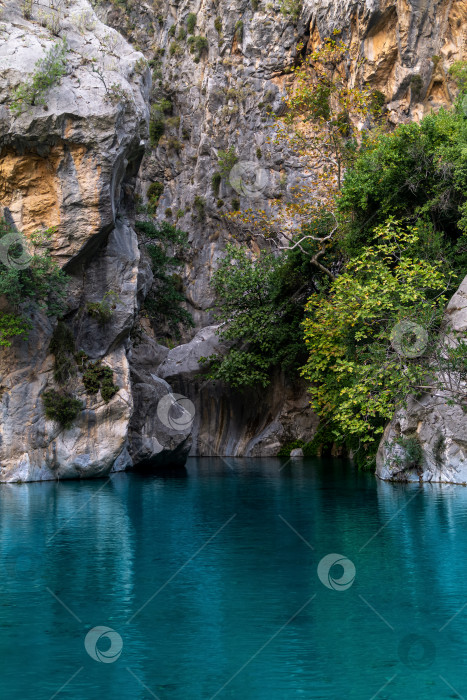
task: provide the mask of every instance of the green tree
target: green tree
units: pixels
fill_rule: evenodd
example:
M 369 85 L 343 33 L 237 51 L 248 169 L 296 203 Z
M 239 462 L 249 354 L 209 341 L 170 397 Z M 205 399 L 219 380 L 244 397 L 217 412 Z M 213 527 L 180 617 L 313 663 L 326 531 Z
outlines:
M 327 425 L 331 426 L 336 441 L 345 442 L 353 447 L 360 446 L 363 457 L 371 457 L 374 453 L 385 422 L 392 417 L 396 409 L 405 404 L 409 394 L 429 390 L 426 376 L 433 373 L 433 350 L 438 344 L 444 306 L 453 283 L 443 261 L 422 260 L 419 256 L 419 237 L 417 227 L 405 229 L 391 218 L 375 230 L 374 241 L 349 263 L 345 271 L 332 283 L 329 293 L 311 296 L 306 307 L 307 317 L 304 323 L 305 339 L 309 355 L 302 374 L 309 381 L 313 407 Z
M 437 239 L 438 253 L 460 267 L 466 263 L 465 250 L 467 241 L 462 234 L 467 228 L 466 194 L 467 190 L 467 121 L 459 106 L 455 110 L 441 110 L 425 117 L 421 122 L 401 125 L 390 134 L 381 134 L 364 149 L 346 174 L 338 200 L 344 248 L 349 255 L 359 254 L 372 237 L 374 228 L 391 215 L 410 224 L 422 219 L 426 234 L 419 240 Z
M 66 58 L 68 50 L 67 42 L 65 39 L 53 45 L 43 58 L 38 60 L 35 65 L 35 70 L 13 93 L 13 99 L 11 105 L 11 109 L 14 115 L 17 116 L 32 106 L 45 104 L 47 91 L 54 85 L 60 82 L 61 78 L 66 74 L 67 68 L 67 60 Z
M 207 374 L 209 378 L 223 381 L 235 387 L 269 384 L 273 370 L 279 367 L 292 377 L 298 377 L 298 369 L 305 359 L 301 325 L 305 300 L 314 288 L 308 258 L 296 250 L 291 256 L 284 254 L 280 256 L 264 253 L 257 258 L 247 250 L 228 243 L 226 253 L 213 277 L 213 284 L 219 300 L 218 320 L 221 324 L 219 332 L 220 338 L 227 343 L 225 353 L 214 355 L 203 359 L 210 362 Z

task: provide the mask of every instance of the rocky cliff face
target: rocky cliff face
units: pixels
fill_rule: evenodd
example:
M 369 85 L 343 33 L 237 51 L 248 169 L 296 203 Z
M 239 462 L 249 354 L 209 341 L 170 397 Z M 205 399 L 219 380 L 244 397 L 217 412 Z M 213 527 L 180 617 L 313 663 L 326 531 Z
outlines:
M 239 392 L 202 379 L 202 366 L 199 360 L 213 353 L 222 353 L 223 347 L 216 332 L 217 326 L 208 326 L 198 332 L 190 342 L 170 350 L 157 370 L 158 375 L 168 381 L 175 390 L 192 401 L 194 410 L 192 455 L 258 456 L 276 456 L 282 445 L 293 440 L 309 441 L 317 428 L 318 420 L 310 409 L 308 396 L 303 383 L 290 383 L 279 370 L 266 390 L 261 387 Z
M 233 209 L 255 207 L 268 212 L 275 197 L 287 198 L 299 182 L 313 177 L 294 154 L 273 143 L 275 115 L 282 113 L 284 96 L 293 83 L 293 68 L 302 52 L 315 48 L 336 29 L 351 47 L 352 60 L 347 77 L 350 83 L 362 79 L 385 96 L 388 121 L 394 124 L 420 118 L 428 111 L 450 103 L 454 95 L 446 73 L 451 63 L 467 56 L 466 34 L 467 8 L 466 0 L 342 2 L 329 1 L 252 2 L 243 0 L 217 3 L 159 0 L 153 6 L 127 1 L 124 9 L 108 4 L 101 7 L 102 16 L 143 51 L 153 66 L 152 112 L 164 134 L 145 152 L 137 191 L 145 202 L 150 185 L 157 182 L 162 192 L 157 202 L 156 216 L 190 232 L 190 252 L 183 274 L 186 303 L 195 320 L 196 330 L 211 325 L 214 300 L 209 281 L 228 240 L 246 241 L 256 252 L 258 244 L 248 225 L 228 217 Z M 180 358 L 167 375 L 180 392 L 190 395 L 196 406 L 194 453 L 205 454 L 226 450 L 230 454 L 274 453 L 280 443 L 295 439 L 311 440 L 318 421 L 309 411 L 301 414 L 307 400 L 303 387 L 285 388 L 279 375 L 263 398 L 237 395 L 215 386 L 198 387 L 190 363 L 199 338 L 170 352 Z M 239 160 L 253 164 L 255 198 L 250 198 L 248 188 L 235 189 L 223 176 L 218 189 L 212 186 L 219 169 L 219 155 L 231 148 Z M 254 404 L 253 415 L 244 409 Z M 168 111 L 161 115 L 160 104 Z M 297 52 L 300 41 L 305 47 Z
M 239 239 L 258 249 L 248 227 L 225 215 L 253 204 L 246 188 L 233 188 L 225 176 L 215 188 L 212 177 L 219 172 L 219 153 L 232 147 L 238 160 L 251 162 L 264 179 L 256 182 L 254 206 L 268 211 L 274 196 L 288 197 L 292 187 L 306 175 L 298 158 L 271 142 L 275 115 L 283 111 L 283 98 L 292 81 L 299 40 L 310 50 L 337 28 L 350 44 L 359 75 L 349 70 L 349 83 L 362 77 L 385 95 L 390 122 L 421 117 L 430 108 L 452 100 L 446 71 L 450 63 L 466 56 L 466 0 L 359 2 L 220 0 L 215 6 L 202 0 L 96 3 L 94 9 L 84 0 L 52 4 L 6 0 L 0 8 L 0 204 L 4 216 L 27 235 L 40 227 L 58 227 L 53 239 L 54 255 L 71 275 L 70 310 L 65 321 L 75 335 L 77 348 L 111 368 L 120 391 L 108 402 L 86 395 L 79 372 L 72 387 L 85 406 L 79 418 L 67 432 L 45 419 L 40 396 L 53 382 L 49 345 L 53 324 L 42 317 L 28 341 L 0 351 L 0 480 L 27 480 L 101 475 L 139 463 L 182 461 L 190 448 L 191 416 L 174 427 L 157 408 L 172 387 L 192 400 L 195 409 L 193 454 L 276 454 L 282 442 L 298 438 L 309 441 L 316 428 L 316 417 L 309 411 L 305 389 L 287 385 L 279 373 L 267 393 L 239 395 L 198 382 L 199 357 L 219 343 L 211 327 L 214 300 L 209 281 L 227 240 Z M 189 233 L 190 253 L 182 273 L 186 305 L 195 319 L 194 339 L 187 332 L 182 345 L 169 351 L 158 344 L 158 334 L 148 328 L 135 345 L 130 338 L 142 301 L 152 285 L 152 274 L 134 230 L 135 198 L 146 204 L 150 184 L 159 182 L 160 198 L 153 202 L 158 220 L 168 220 Z M 13 90 L 60 35 L 68 41 L 68 74 L 48 93 L 46 107 L 37 106 L 15 118 L 8 107 Z M 87 304 L 100 302 L 109 291 L 118 298 L 111 320 L 103 327 L 86 312 Z M 152 145 L 148 138 L 149 114 L 152 121 Z M 151 63 L 152 78 L 141 54 Z
M 303 51 L 312 50 L 336 29 L 351 47 L 352 59 L 348 76 L 349 83 L 362 79 L 385 96 L 390 123 L 413 119 L 453 99 L 447 75 L 449 64 L 466 56 L 467 5 L 465 0 L 361 1 L 314 0 L 278 2 L 221 1 L 217 3 L 159 0 L 152 6 L 126 0 L 124 9 L 110 4 L 101 9 L 103 17 L 143 50 L 152 63 L 154 79 L 151 101 L 153 106 L 169 100 L 168 114 L 163 115 L 164 133 L 156 145 L 147 150 L 141 167 L 140 191 L 143 197 L 152 181 L 164 185 L 157 207 L 157 217 L 175 222 L 190 233 L 191 253 L 184 275 L 187 302 L 200 328 L 212 321 L 210 312 L 214 299 L 208 283 L 217 258 L 231 236 L 252 241 L 249 227 L 226 217 L 233 207 L 248 208 L 253 202 L 247 195 L 234 190 L 225 177 L 217 193 L 212 186 L 212 176 L 219 171 L 219 151 L 233 148 L 239 160 L 254 163 L 266 173 L 253 206 L 268 211 L 272 197 L 286 197 L 305 174 L 299 160 L 271 141 L 275 115 L 283 110 L 283 97 L 293 81 L 292 68 L 300 57 L 296 45 L 304 43 Z M 196 21 L 192 35 L 187 34 L 190 12 Z M 190 36 L 204 41 L 190 45 Z
M 467 484 L 467 413 L 460 404 L 452 405 L 447 394 L 443 396 L 441 392 L 435 392 L 435 396 L 427 394 L 418 398 L 411 398 L 406 409 L 398 412 L 387 427 L 380 444 L 377 459 L 377 474 L 380 478 L 389 480 L 443 482 Z M 467 276 L 446 308 L 446 322 L 455 331 L 467 334 Z M 410 443 L 417 445 L 415 455 L 410 449 Z M 464 382 L 462 389 L 467 395 L 467 387 Z
M 151 284 L 150 273 L 140 261 L 141 257 L 132 222 L 133 189 L 147 140 L 149 77 L 143 58 L 116 32 L 99 21 L 88 3 L 82 0 L 60 10 L 49 9 L 45 17 L 33 3 L 31 19 L 25 19 L 18 3 L 7 3 L 2 14 L 0 53 L 0 196 L 1 214 L 27 235 L 39 228 L 57 227 L 52 240 L 54 255 L 71 276 L 69 307 L 66 323 L 74 332 L 77 349 L 111 369 L 119 390 L 107 404 L 100 395 L 88 396 L 79 373 L 71 381 L 71 387 L 84 406 L 79 417 L 67 431 L 45 417 L 41 397 L 45 390 L 54 386 L 51 356 L 49 346 L 53 325 L 47 317 L 37 317 L 30 338 L 0 351 L 0 480 L 9 481 L 100 476 L 138 461 L 140 448 L 133 439 L 130 424 L 139 425 L 139 401 L 134 401 L 129 361 L 129 334 L 143 289 Z M 8 107 L 12 92 L 56 41 L 57 32 L 67 43 L 67 74 L 47 94 L 46 106 L 30 107 L 15 118 Z M 145 458 L 165 457 L 170 450 L 185 454 L 189 448 L 189 429 L 175 434 L 156 417 L 152 424 L 151 446 L 146 445 Z M 110 321 L 102 327 L 86 310 L 88 303 L 100 302 L 110 290 L 118 300 Z M 148 376 L 141 380 L 143 390 L 162 396 L 171 389 Z

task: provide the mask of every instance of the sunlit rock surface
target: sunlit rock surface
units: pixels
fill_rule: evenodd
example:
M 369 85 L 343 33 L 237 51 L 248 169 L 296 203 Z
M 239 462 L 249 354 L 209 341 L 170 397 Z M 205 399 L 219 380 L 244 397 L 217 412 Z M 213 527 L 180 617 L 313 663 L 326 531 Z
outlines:
M 27 235 L 40 228 L 57 227 L 52 240 L 54 258 L 71 274 L 70 311 L 65 321 L 73 329 L 78 349 L 112 369 L 119 390 L 108 403 L 85 392 L 79 372 L 67 386 L 82 403 L 83 410 L 68 430 L 45 418 L 41 396 L 45 390 L 53 388 L 53 359 L 48 350 L 53 327 L 50 318 L 38 317 L 29 339 L 0 350 L 0 481 L 21 481 L 105 476 L 113 468 L 132 467 L 130 425 L 134 403 L 128 358 L 129 336 L 139 304 L 151 282 L 151 272 L 143 265 L 133 224 L 133 195 L 137 173 L 147 140 L 149 72 L 141 54 L 134 50 L 119 33 L 100 22 L 88 2 L 81 0 L 47 13 L 56 20 L 59 13 L 59 39 L 45 26 L 39 25 L 36 5 L 30 22 L 23 17 L 19 2 L 6 2 L 0 20 L 0 89 L 1 115 L 0 148 L 0 213 Z M 66 38 L 68 73 L 48 91 L 46 105 L 31 107 L 15 118 L 7 106 L 13 90 L 34 70 L 34 65 L 56 42 Z M 146 426 L 146 432 L 153 430 L 144 456 L 154 458 L 167 445 L 163 458 L 186 442 L 187 436 L 166 436 L 167 428 L 162 424 Z M 102 326 L 85 311 L 87 302 L 101 302 L 107 292 L 113 291 L 117 300 L 110 321 Z M 115 83 L 125 95 L 124 99 L 113 99 L 110 88 Z M 169 393 L 167 385 L 158 394 Z
M 125 469 L 137 462 L 182 461 L 190 447 L 189 431 L 193 430 L 192 454 L 274 455 L 288 439 L 312 439 L 317 423 L 303 385 L 289 386 L 279 371 L 268 389 L 241 393 L 200 380 L 198 358 L 216 345 L 211 277 L 227 241 L 237 240 L 259 250 L 246 224 L 226 218 L 238 198 L 241 210 L 253 206 L 269 211 L 275 196 L 286 198 L 300 181 L 312 182 L 313 174 L 304 172 L 299 158 L 271 140 L 275 115 L 282 113 L 285 94 L 292 85 L 299 41 L 310 51 L 337 29 L 352 49 L 349 84 L 361 77 L 385 96 L 388 120 L 394 124 L 420 118 L 431 109 L 450 104 L 455 94 L 447 73 L 452 62 L 466 57 L 467 4 L 465 0 L 392 1 L 304 0 L 297 22 L 280 13 L 280 3 L 259 2 L 256 12 L 250 0 L 191 3 L 160 0 L 156 3 L 99 3 L 95 10 L 84 0 L 75 0 L 57 10 L 33 3 L 31 19 L 24 18 L 20 0 L 6 0 L 0 8 L 0 209 L 26 235 L 39 228 L 54 226 L 53 254 L 71 275 L 70 310 L 66 320 L 77 338 L 77 347 L 114 368 L 114 379 L 121 389 L 107 405 L 85 394 L 78 378 L 75 392 L 83 400 L 83 411 L 69 432 L 44 419 L 41 393 L 52 386 L 52 359 L 47 350 L 53 325 L 42 317 L 28 340 L 0 351 L 0 480 L 101 476 L 113 469 Z M 157 205 L 156 218 L 174 223 L 189 234 L 189 247 L 181 274 L 186 302 L 196 326 L 184 333 L 181 347 L 161 350 L 157 329 L 137 348 L 132 335 L 142 302 L 152 283 L 152 273 L 134 230 L 135 194 L 145 202 L 149 184 L 160 181 L 164 188 Z M 15 119 L 8 107 L 12 92 L 49 48 L 64 37 L 69 45 L 68 72 L 47 94 L 47 105 L 32 108 Z M 233 146 L 239 160 L 254 161 L 268 178 L 255 201 L 234 190 L 225 177 L 217 194 L 211 180 L 219 168 L 218 154 Z M 191 399 L 196 409 L 193 426 L 168 434 L 157 417 L 157 404 L 168 386 Z M 161 99 L 171 100 L 164 135 L 153 148 L 148 143 L 149 107 Z M 103 327 L 85 312 L 87 302 L 100 302 L 109 290 L 119 297 L 111 320 Z M 198 57 L 179 36 L 190 12 L 196 13 L 196 34 L 207 38 L 208 46 Z M 116 83 L 126 99 L 112 99 L 108 89 Z M 460 434 L 451 448 L 462 454 Z M 139 50 L 151 61 L 152 79 Z

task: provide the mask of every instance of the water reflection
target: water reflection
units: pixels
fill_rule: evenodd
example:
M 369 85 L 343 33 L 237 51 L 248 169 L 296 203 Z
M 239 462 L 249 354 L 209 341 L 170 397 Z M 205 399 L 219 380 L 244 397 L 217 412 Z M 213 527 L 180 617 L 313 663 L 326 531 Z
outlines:
M 0 645 L 2 698 L 32 697 L 47 700 L 69 681 L 58 697 L 92 700 L 106 696 L 119 699 L 151 697 L 145 686 L 163 700 L 222 697 L 272 700 L 305 696 L 309 698 L 369 698 L 385 686 L 379 697 L 444 698 L 452 692 L 441 677 L 467 695 L 461 663 L 465 655 L 466 554 L 465 527 L 467 490 L 457 486 L 390 484 L 360 473 L 341 460 L 257 460 L 209 458 L 189 461 L 184 474 L 117 474 L 106 481 L 0 485 L 0 563 L 2 574 L 2 599 L 0 607 Z M 122 637 L 121 656 L 106 664 L 85 650 L 85 635 L 95 626 L 106 626 Z M 343 556 L 355 567 L 355 578 L 344 589 L 323 585 L 316 572 L 319 562 L 331 552 Z M 340 579 L 339 561 L 331 576 Z

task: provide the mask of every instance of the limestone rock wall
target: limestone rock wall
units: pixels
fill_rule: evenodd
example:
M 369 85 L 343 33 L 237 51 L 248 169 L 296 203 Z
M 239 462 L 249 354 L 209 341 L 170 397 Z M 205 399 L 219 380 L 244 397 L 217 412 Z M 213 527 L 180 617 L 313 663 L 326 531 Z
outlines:
M 139 304 L 150 285 L 152 273 L 143 264 L 133 224 L 136 177 L 148 138 L 148 101 L 151 77 L 143 57 L 117 32 L 101 23 L 86 0 L 77 0 L 66 4 L 32 5 L 32 14 L 26 20 L 22 3 L 14 1 L 3 3 L 0 23 L 0 214 L 27 236 L 37 229 L 55 227 L 52 243 L 54 257 L 71 276 L 69 310 L 65 321 L 75 334 L 76 347 L 111 369 L 119 391 L 108 403 L 86 393 L 79 371 L 67 386 L 82 403 L 83 409 L 69 430 L 45 418 L 41 396 L 46 389 L 54 388 L 53 359 L 48 349 L 55 321 L 38 313 L 28 340 L 14 342 L 11 348 L 0 348 L 0 481 L 22 481 L 103 476 L 114 470 L 131 466 L 137 458 L 129 423 L 135 414 L 129 359 L 129 336 Z M 47 92 L 45 105 L 32 106 L 16 117 L 10 108 L 12 91 L 34 71 L 35 63 L 56 43 L 65 39 L 68 47 L 66 75 Z M 189 450 L 189 430 L 173 436 L 161 422 L 149 426 L 151 442 L 144 455 L 149 459 L 175 451 L 178 459 Z M 110 321 L 103 326 L 86 311 L 88 302 L 101 302 L 108 291 L 115 292 L 116 305 Z M 148 378 L 148 386 L 158 386 L 158 397 L 171 391 L 169 386 Z
M 463 0 L 306 0 L 288 5 L 299 8 L 297 19 L 281 11 L 281 1 L 221 0 L 215 4 L 201 0 L 158 0 L 152 5 L 127 0 L 125 9 L 108 3 L 101 6 L 102 16 L 144 52 L 153 69 L 152 109 L 164 100 L 169 103 L 164 116 L 164 132 L 158 143 L 148 148 L 143 159 L 137 190 L 144 204 L 150 183 L 159 182 L 164 188 L 157 204 L 156 218 L 174 223 L 189 233 L 190 247 L 183 275 L 186 304 L 195 319 L 195 340 L 187 331 L 182 348 L 170 352 L 185 358 L 166 376 L 179 390 L 192 398 L 197 408 L 193 449 L 196 454 L 272 454 L 285 439 L 312 439 L 317 420 L 308 409 L 305 425 L 290 408 L 290 402 L 306 407 L 308 398 L 303 387 L 286 390 L 279 374 L 266 395 L 249 397 L 217 387 L 199 385 L 186 364 L 202 328 L 209 337 L 215 300 L 209 281 L 227 241 L 240 240 L 258 250 L 248 226 L 227 216 L 238 205 L 242 210 L 252 206 L 269 211 L 274 197 L 287 198 L 296 184 L 313 177 L 294 154 L 273 143 L 275 115 L 282 113 L 284 96 L 293 83 L 292 68 L 300 58 L 296 46 L 302 41 L 305 51 L 314 49 L 336 29 L 351 47 L 352 61 L 348 68 L 349 84 L 361 79 L 384 94 L 387 104 L 386 118 L 393 124 L 421 118 L 427 111 L 450 103 L 454 95 L 447 71 L 451 63 L 466 57 L 467 2 Z M 224 176 L 216 193 L 211 180 L 219 170 L 219 153 L 232 147 L 239 160 L 252 162 L 267 173 L 267 181 L 254 201 L 233 189 Z M 190 51 L 190 36 L 203 39 L 205 49 Z M 188 15 L 197 17 L 192 35 L 188 34 Z
M 316 430 L 318 419 L 310 409 L 308 396 L 303 382 L 290 383 L 279 370 L 267 388 L 258 387 L 240 391 L 232 389 L 218 382 L 203 381 L 203 366 L 199 358 L 207 357 L 213 353 L 222 353 L 225 347 L 216 333 L 218 326 L 208 326 L 198 332 L 189 343 L 178 346 L 167 352 L 157 370 L 157 374 L 168 381 L 176 392 L 187 397 L 193 404 L 193 439 L 191 455 L 247 456 L 252 457 L 275 456 L 283 444 L 295 440 L 310 441 Z
M 316 425 L 304 388 L 287 386 L 279 372 L 268 392 L 243 395 L 199 382 L 196 354 L 201 336 L 210 344 L 214 299 L 209 281 L 228 240 L 241 240 L 257 247 L 247 226 L 225 216 L 235 208 L 257 207 L 268 211 L 275 196 L 286 198 L 301 179 L 313 177 L 293 154 L 273 143 L 274 116 L 282 112 L 284 95 L 292 83 L 298 41 L 310 50 L 337 28 L 352 47 L 352 66 L 359 66 L 357 76 L 349 66 L 349 84 L 361 78 L 386 95 L 388 120 L 393 123 L 413 119 L 453 99 L 447 71 L 453 61 L 466 57 L 467 3 L 463 0 L 313 0 L 286 3 L 293 12 L 281 12 L 281 1 L 247 0 L 172 0 L 100 2 L 93 7 L 85 0 L 32 1 L 30 13 L 20 0 L 0 1 L 0 205 L 3 214 L 27 235 L 40 227 L 57 227 L 53 240 L 54 257 L 71 274 L 70 310 L 65 322 L 73 329 L 79 348 L 112 368 L 120 390 L 108 404 L 85 394 L 78 375 L 74 389 L 85 407 L 71 430 L 63 431 L 44 418 L 40 394 L 53 384 L 52 361 L 48 349 L 53 323 L 42 317 L 30 339 L 0 351 L 0 480 L 41 479 L 100 475 L 141 462 L 182 462 L 190 448 L 191 424 L 176 432 L 162 422 L 156 407 L 171 388 L 190 397 L 195 406 L 193 454 L 276 454 L 283 440 L 312 438 Z M 195 328 L 182 338 L 183 345 L 168 352 L 148 332 L 138 344 L 130 336 L 142 302 L 152 283 L 152 275 L 134 230 L 135 204 L 147 202 L 148 186 L 156 181 L 164 187 L 156 208 L 156 218 L 174 223 L 189 233 L 190 246 L 182 276 L 187 307 L 195 319 Z M 48 93 L 46 102 L 14 118 L 9 107 L 12 93 L 47 49 L 65 37 L 69 48 L 67 74 Z M 222 179 L 217 193 L 211 181 L 219 168 L 219 152 L 233 147 L 239 160 L 252 161 L 268 175 L 255 202 Z M 100 301 L 109 290 L 119 297 L 110 322 L 103 328 L 85 312 L 87 303 Z M 156 145 L 148 142 L 149 111 L 163 104 L 164 133 Z M 196 17 L 193 35 L 187 34 L 189 13 Z
M 154 5 L 128 0 L 124 9 L 110 3 L 100 8 L 103 17 L 143 51 L 153 67 L 152 106 L 164 99 L 171 103 L 165 118 L 165 132 L 156 147 L 148 148 L 141 167 L 138 191 L 144 200 L 150 183 L 159 182 L 165 187 L 157 205 L 157 218 L 171 221 L 190 233 L 190 256 L 184 271 L 186 301 L 196 321 L 196 330 L 212 322 L 211 310 L 214 300 L 209 280 L 227 240 L 251 241 L 249 227 L 226 217 L 238 200 L 241 210 L 252 205 L 251 199 L 236 192 L 224 177 L 218 194 L 212 188 L 212 176 L 219 171 L 218 152 L 233 147 L 239 160 L 254 162 L 268 173 L 267 184 L 253 205 L 268 212 L 273 197 L 288 197 L 294 185 L 313 174 L 303 172 L 303 164 L 292 154 L 271 142 L 275 114 L 281 113 L 283 97 L 293 81 L 291 69 L 299 58 L 296 45 L 303 41 L 304 51 L 313 49 L 336 29 L 351 47 L 352 59 L 347 78 L 351 84 L 360 78 L 384 94 L 387 102 L 387 117 L 391 124 L 420 118 L 430 110 L 451 102 L 454 93 L 446 72 L 452 63 L 467 56 L 467 0 L 303 0 L 297 21 L 281 11 L 281 1 L 220 0 L 215 4 L 202 0 L 157 0 Z M 193 35 L 206 39 L 206 49 L 190 52 L 187 20 L 190 12 L 197 17 Z

